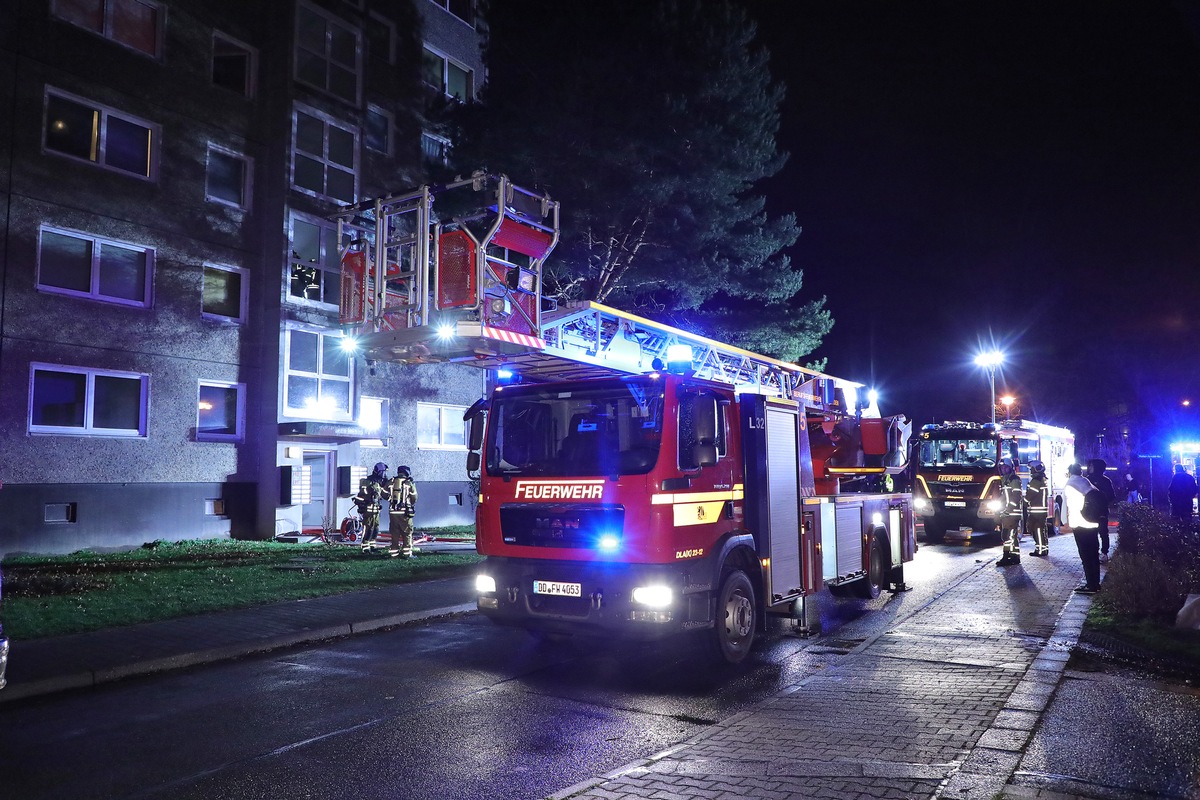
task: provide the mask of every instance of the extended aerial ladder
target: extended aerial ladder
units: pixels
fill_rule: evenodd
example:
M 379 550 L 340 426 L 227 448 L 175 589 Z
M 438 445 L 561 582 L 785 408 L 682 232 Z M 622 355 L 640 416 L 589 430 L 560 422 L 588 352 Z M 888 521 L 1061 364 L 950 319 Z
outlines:
M 456 362 L 515 373 L 524 381 L 569 380 L 622 373 L 641 374 L 666 366 L 673 345 L 689 346 L 695 376 L 734 385 L 740 391 L 793 399 L 833 420 L 863 415 L 857 394 L 862 385 L 748 351 L 592 301 L 559 305 L 542 295 L 544 263 L 559 240 L 559 205 L 547 196 L 516 186 L 506 176 L 479 174 L 442 186 L 430 186 L 342 208 L 335 214 L 342 251 L 340 320 L 366 359 L 410 364 Z M 898 418 L 862 420 L 861 434 L 866 452 L 900 452 L 910 432 Z M 847 467 L 846 474 L 899 473 L 904 462 L 871 463 Z

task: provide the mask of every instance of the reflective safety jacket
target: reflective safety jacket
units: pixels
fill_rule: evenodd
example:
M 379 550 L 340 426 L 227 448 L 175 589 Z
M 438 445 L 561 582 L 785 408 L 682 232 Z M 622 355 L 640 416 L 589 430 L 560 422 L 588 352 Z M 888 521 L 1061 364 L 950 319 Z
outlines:
M 1024 495 L 1025 501 L 1030 512 L 1034 513 L 1049 514 L 1049 487 L 1044 477 L 1031 477 L 1027 484 Z
M 1014 473 L 1002 478 L 1001 485 L 1002 499 L 1004 503 L 1002 515 L 1006 517 L 1022 517 L 1024 502 L 1020 477 Z

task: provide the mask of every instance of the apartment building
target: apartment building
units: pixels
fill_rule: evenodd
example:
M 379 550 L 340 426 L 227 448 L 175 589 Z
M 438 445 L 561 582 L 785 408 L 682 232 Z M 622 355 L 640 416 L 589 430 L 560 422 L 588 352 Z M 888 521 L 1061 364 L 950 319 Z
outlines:
M 340 348 L 338 241 L 329 214 L 341 204 L 421 184 L 451 144 L 437 128 L 437 107 L 473 95 L 484 74 L 472 0 L 10 0 L 0 12 L 0 256 L 0 554 L 122 548 L 153 541 L 206 537 L 265 538 L 341 520 L 362 469 L 378 461 L 411 466 L 420 488 L 419 526 L 470 522 L 474 510 L 465 471 L 462 411 L 484 392 L 485 373 L 468 367 L 369 365 Z

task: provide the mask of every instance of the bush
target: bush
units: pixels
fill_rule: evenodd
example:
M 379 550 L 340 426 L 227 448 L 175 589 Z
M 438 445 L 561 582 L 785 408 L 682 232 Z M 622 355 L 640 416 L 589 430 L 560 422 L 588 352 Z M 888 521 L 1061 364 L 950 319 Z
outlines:
M 1120 525 L 1118 551 L 1107 572 L 1102 605 L 1116 617 L 1128 620 L 1149 620 L 1172 625 L 1176 614 L 1189 593 L 1200 591 L 1200 534 L 1144 504 L 1119 503 L 1117 511 Z

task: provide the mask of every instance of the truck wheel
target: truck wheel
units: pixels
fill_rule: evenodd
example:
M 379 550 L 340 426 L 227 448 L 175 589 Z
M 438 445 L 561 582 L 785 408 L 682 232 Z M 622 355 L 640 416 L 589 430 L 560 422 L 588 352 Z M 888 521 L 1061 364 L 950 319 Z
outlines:
M 878 537 L 873 537 L 869 557 L 868 570 L 864 577 L 853 584 L 857 596 L 863 599 L 874 599 L 878 597 L 886 580 L 887 568 L 887 555 L 884 550 L 884 544 L 882 539 Z
M 944 525 L 939 524 L 931 518 L 925 518 L 923 525 L 926 543 L 940 543 L 944 542 L 946 529 Z
M 748 655 L 755 635 L 756 625 L 756 607 L 753 584 L 742 570 L 732 570 L 724 575 L 717 597 L 716 616 L 712 639 L 714 654 L 730 664 L 738 664 Z

